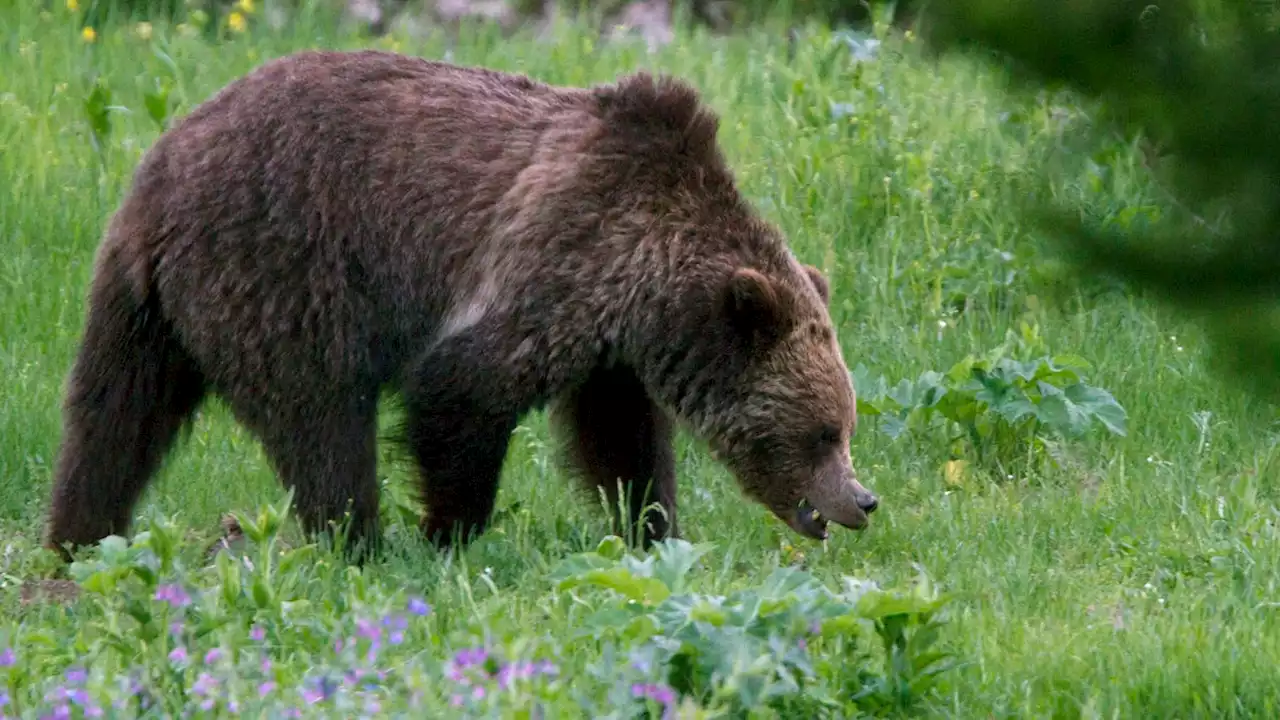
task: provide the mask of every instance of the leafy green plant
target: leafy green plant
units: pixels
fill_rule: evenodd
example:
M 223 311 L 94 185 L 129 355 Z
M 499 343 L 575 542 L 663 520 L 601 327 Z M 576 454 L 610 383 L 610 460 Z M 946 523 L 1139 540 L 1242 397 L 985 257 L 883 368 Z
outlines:
M 722 595 L 691 592 L 686 575 L 710 548 L 676 539 L 656 544 L 651 555 L 641 559 L 626 552 L 622 539 L 610 536 L 593 552 L 580 554 L 563 561 L 551 575 L 562 591 L 596 587 L 605 594 L 581 625 L 581 634 L 631 645 L 664 670 L 660 680 L 680 695 L 736 716 L 762 704 L 787 714 L 813 715 L 823 709 L 840 713 L 881 711 L 906 708 L 928 697 L 941 673 L 955 666 L 948 653 L 934 649 L 939 625 L 936 612 L 949 600 L 923 581 L 911 592 L 886 592 L 869 583 L 845 577 L 843 591 L 834 593 L 803 570 L 783 566 L 769 575 L 761 585 Z M 882 672 L 876 672 L 862 641 L 874 634 L 881 640 L 885 659 Z M 816 645 L 830 645 L 823 653 L 814 652 Z
M 1078 438 L 1097 424 L 1117 437 L 1127 435 L 1127 410 L 1106 390 L 1087 383 L 1084 374 L 1092 366 L 1082 357 L 1070 354 L 1046 355 L 1024 361 L 1009 356 L 1006 343 L 984 356 L 967 356 L 944 373 L 931 370 L 923 373 L 915 380 L 904 379 L 890 387 L 882 375 L 874 378 L 863 364 L 856 366 L 852 374 L 857 393 L 859 415 L 878 417 L 880 429 L 894 439 L 913 428 L 925 428 L 940 420 L 954 430 L 949 438 L 953 453 L 960 454 L 966 441 L 981 457 L 1004 456 L 1017 451 L 1023 443 L 1042 444 L 1045 437 Z

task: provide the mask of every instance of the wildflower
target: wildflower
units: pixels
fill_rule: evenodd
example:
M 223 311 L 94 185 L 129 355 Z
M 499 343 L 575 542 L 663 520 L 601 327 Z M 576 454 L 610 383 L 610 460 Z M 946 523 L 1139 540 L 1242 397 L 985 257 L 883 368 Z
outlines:
M 216 703 L 216 698 L 214 694 L 218 687 L 218 680 L 207 672 L 201 672 L 196 681 L 191 688 L 192 693 L 203 698 L 203 700 L 200 705 L 202 709 L 207 710 L 211 709 Z
M 204 658 L 204 663 L 207 665 L 215 664 L 222 658 L 223 654 L 221 650 L 217 648 L 213 648 L 207 652 Z
M 166 584 L 157 588 L 154 599 L 161 601 L 166 602 L 175 607 L 184 607 L 191 604 L 191 598 L 183 588 L 177 584 Z
M 261 626 L 256 625 L 251 629 L 250 638 L 256 642 L 262 642 L 265 638 L 265 630 Z
M 82 706 L 87 706 L 90 702 L 88 694 L 84 689 L 80 688 L 66 691 L 65 697 L 73 703 Z
M 14 665 L 16 661 L 16 655 L 12 648 L 6 648 L 2 651 L 0 651 L 0 667 L 10 667 Z
M 488 654 L 487 650 L 481 647 L 471 648 L 461 650 L 455 655 L 454 662 L 458 667 L 465 667 L 483 664 L 488 658 Z
M 96 32 L 93 27 L 87 26 L 83 28 L 81 35 L 84 41 L 88 43 L 94 42 L 96 38 Z
M 67 682 L 76 685 L 84 683 L 87 678 L 87 674 L 82 668 L 72 668 L 67 671 L 65 675 Z
M 178 646 L 171 651 L 168 656 L 169 661 L 176 664 L 185 662 L 187 660 L 188 656 L 186 649 L 182 646 Z
M 395 615 L 384 619 L 383 625 L 389 628 L 388 639 L 394 645 L 400 645 L 404 640 L 404 634 L 408 624 L 407 619 L 400 615 Z
M 239 0 L 236 4 L 236 8 L 245 14 L 250 15 L 254 13 L 254 5 L 253 0 Z
M 240 11 L 233 11 L 228 16 L 228 25 L 232 31 L 239 33 L 245 31 L 247 23 L 244 16 Z
M 79 9 L 79 4 L 78 0 L 66 0 L 66 6 L 69 11 L 73 12 L 77 12 Z
M 408 609 L 410 613 L 419 616 L 424 616 L 430 613 L 431 609 L 429 605 L 421 598 L 413 597 L 408 602 Z
M 309 704 L 314 704 L 332 697 L 337 688 L 335 682 L 327 676 L 323 676 L 309 683 L 309 687 L 302 688 L 301 692 L 305 701 Z
M 260 684 L 258 688 L 259 697 L 264 697 L 272 692 L 276 686 L 276 682 L 268 680 Z
M 150 22 L 143 21 L 138 23 L 135 28 L 135 33 L 141 40 L 149 40 L 152 36 L 153 28 Z
M 357 621 L 357 635 L 367 638 L 375 648 L 381 640 L 381 629 L 371 621 L 362 619 Z

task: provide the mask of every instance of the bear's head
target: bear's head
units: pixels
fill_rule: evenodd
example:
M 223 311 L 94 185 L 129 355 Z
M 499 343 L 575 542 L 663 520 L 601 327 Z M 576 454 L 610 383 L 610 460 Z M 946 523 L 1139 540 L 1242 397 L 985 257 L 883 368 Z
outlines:
M 863 529 L 879 503 L 875 495 L 860 484 L 851 460 L 850 443 L 857 426 L 855 391 L 828 313 L 829 284 L 819 270 L 788 257 L 787 261 L 766 271 L 745 267 L 733 268 L 723 282 L 718 309 L 730 346 L 724 350 L 737 356 L 729 388 L 721 388 L 730 399 L 707 427 L 707 437 L 718 458 L 736 475 L 746 494 L 767 507 L 796 532 L 817 539 L 826 539 L 828 520 L 853 529 Z
M 648 241 L 637 242 L 646 272 L 661 279 L 663 302 L 645 308 L 648 317 L 629 352 L 646 376 L 649 392 L 696 432 L 738 479 L 747 495 L 766 506 L 794 530 L 812 538 L 825 539 L 828 520 L 853 529 L 863 529 L 879 501 L 858 482 L 848 449 L 857 424 L 855 391 L 828 314 L 829 284 L 816 268 L 798 263 L 778 230 L 760 219 L 741 195 L 716 141 L 718 118 L 690 85 L 673 78 L 638 73 L 593 91 L 603 127 L 592 139 L 595 149 L 587 158 L 596 182 L 609 178 L 609 207 L 618 199 L 650 198 L 648 213 L 630 221 Z

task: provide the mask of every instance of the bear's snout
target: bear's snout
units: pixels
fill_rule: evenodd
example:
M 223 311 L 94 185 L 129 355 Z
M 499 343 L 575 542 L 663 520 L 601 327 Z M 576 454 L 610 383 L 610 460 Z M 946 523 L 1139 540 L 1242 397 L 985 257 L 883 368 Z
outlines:
M 858 506 L 864 513 L 869 514 L 873 513 L 878 507 L 878 498 L 870 492 L 865 490 L 858 494 L 856 501 Z

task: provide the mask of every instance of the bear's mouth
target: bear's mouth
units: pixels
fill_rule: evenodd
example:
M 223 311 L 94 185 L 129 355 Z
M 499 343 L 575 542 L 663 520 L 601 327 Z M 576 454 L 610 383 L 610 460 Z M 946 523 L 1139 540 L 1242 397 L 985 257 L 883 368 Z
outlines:
M 824 540 L 828 539 L 827 520 L 821 516 L 818 510 L 811 505 L 807 499 L 802 499 L 794 510 L 792 526 L 799 533 L 818 540 Z
M 829 519 L 806 498 L 802 498 L 792 511 L 783 517 L 789 526 L 799 534 L 817 540 L 827 540 L 829 536 L 828 529 Z M 846 521 L 836 518 L 830 518 L 842 526 L 852 530 L 864 530 L 868 524 L 867 513 L 860 508 L 856 508 Z

